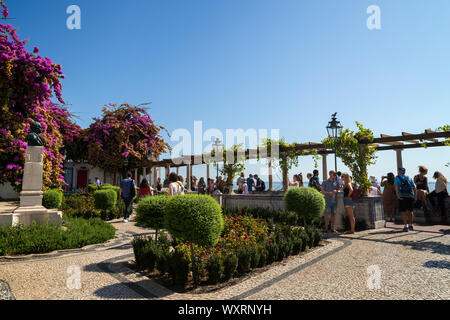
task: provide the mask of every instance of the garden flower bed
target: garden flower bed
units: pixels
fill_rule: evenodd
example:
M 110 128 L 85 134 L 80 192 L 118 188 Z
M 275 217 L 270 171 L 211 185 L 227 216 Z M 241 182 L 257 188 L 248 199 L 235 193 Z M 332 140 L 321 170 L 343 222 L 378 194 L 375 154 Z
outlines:
M 253 217 L 254 212 L 239 211 L 234 215 L 224 215 L 224 227 L 220 239 L 214 247 L 205 248 L 186 242 L 171 240 L 163 232 L 159 237 L 158 246 L 153 238 L 145 237 L 136 238 L 133 242 L 133 247 L 135 255 L 135 263 L 132 267 L 139 271 L 160 284 L 176 292 L 202 293 L 219 289 L 236 283 L 255 273 L 261 272 L 278 264 L 289 257 L 306 251 L 319 245 L 322 239 L 322 234 L 318 228 L 313 226 L 305 228 L 301 226 L 284 223 L 274 223 Z

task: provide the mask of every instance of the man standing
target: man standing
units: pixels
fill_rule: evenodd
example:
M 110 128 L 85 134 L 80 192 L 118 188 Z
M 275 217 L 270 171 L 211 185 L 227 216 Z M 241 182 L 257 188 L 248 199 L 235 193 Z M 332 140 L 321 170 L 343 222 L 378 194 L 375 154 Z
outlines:
M 337 207 L 337 194 L 339 191 L 340 187 L 339 183 L 336 178 L 336 173 L 332 169 L 329 173 L 329 179 L 322 183 L 322 193 L 324 194 L 326 205 L 324 214 L 325 222 L 325 228 L 324 233 L 328 233 L 329 215 L 331 215 L 331 230 L 334 234 L 336 232 L 335 227 L 335 215 Z
M 120 185 L 120 191 L 119 198 L 123 199 L 125 203 L 124 218 L 124 223 L 127 223 L 130 215 L 132 203 L 134 198 L 136 194 L 136 186 L 135 181 L 131 178 L 132 176 L 130 172 L 127 174 L 127 178 L 123 179 Z
M 99 178 L 97 177 L 95 177 L 95 181 L 97 189 L 99 189 L 100 188 L 102 183 L 101 182 Z
M 253 176 L 251 173 L 247 179 L 247 183 L 248 191 L 251 192 L 253 191 L 253 187 L 255 186 L 255 182 L 253 178 Z
M 394 182 L 396 195 L 399 201 L 399 211 L 401 212 L 404 224 L 403 231 L 413 230 L 413 205 L 417 195 L 416 188 L 415 184 L 411 178 L 405 175 L 406 169 L 404 168 L 399 168 L 397 177 L 396 177 Z M 407 220 L 406 213 L 408 213 L 409 226 Z

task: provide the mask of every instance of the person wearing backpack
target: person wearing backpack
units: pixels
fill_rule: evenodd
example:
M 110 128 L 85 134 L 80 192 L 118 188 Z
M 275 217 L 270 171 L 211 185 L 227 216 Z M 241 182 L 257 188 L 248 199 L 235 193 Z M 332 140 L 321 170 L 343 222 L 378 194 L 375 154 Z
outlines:
M 404 224 L 403 232 L 406 232 L 410 230 L 414 230 L 413 225 L 413 207 L 417 194 L 416 186 L 414 182 L 410 177 L 405 175 L 407 169 L 403 168 L 399 168 L 397 177 L 396 177 L 394 182 L 396 195 L 399 202 L 399 210 L 401 213 Z M 407 218 L 406 213 L 408 213 L 408 221 Z
M 133 199 L 136 195 L 136 186 L 135 182 L 132 178 L 132 174 L 130 172 L 127 174 L 127 178 L 123 179 L 120 185 L 120 191 L 119 198 L 123 199 L 125 204 L 124 215 L 124 223 L 128 222 L 131 211 L 131 207 L 132 205 Z
M 319 178 L 319 172 L 316 168 L 313 172 L 313 174 L 312 178 L 310 178 L 308 186 L 314 188 L 320 192 L 322 191 L 322 189 Z

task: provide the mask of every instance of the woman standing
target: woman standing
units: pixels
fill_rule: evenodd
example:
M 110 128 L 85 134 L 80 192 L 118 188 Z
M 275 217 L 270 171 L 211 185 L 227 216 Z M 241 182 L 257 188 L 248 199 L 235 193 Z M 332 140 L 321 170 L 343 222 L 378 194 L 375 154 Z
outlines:
M 441 224 L 447 224 L 447 216 L 446 203 L 445 205 L 446 200 L 449 195 L 448 193 L 447 186 L 448 182 L 441 172 L 436 171 L 433 176 L 436 181 L 435 190 L 428 194 L 428 198 L 431 204 L 435 207 L 435 197 L 438 201 L 438 206 L 441 212 Z
M 143 178 L 140 184 L 139 189 L 139 195 L 138 200 L 139 202 L 141 198 L 145 198 L 151 195 L 152 195 L 151 192 L 149 184 L 146 178 Z
M 344 207 L 350 223 L 350 230 L 349 230 L 344 233 L 349 234 L 354 234 L 355 230 L 355 226 L 354 207 L 355 206 L 354 201 L 352 197 L 353 191 L 353 182 L 348 173 L 343 173 L 342 176 L 344 184 L 343 186 L 344 196 Z
M 397 200 L 394 183 L 395 181 L 395 175 L 391 172 L 386 175 L 388 176 L 384 176 L 380 179 L 382 180 L 381 185 L 384 188 L 383 193 L 383 205 L 385 210 L 386 216 L 386 221 L 394 222 L 395 218 L 395 213 L 397 204 Z
M 198 183 L 198 194 L 205 194 L 206 192 L 206 184 L 203 177 L 201 177 Z
M 300 185 L 299 179 L 298 175 L 294 175 L 293 178 L 293 182 L 290 181 L 288 177 L 288 183 L 289 187 L 298 187 L 303 185 Z
M 171 196 L 177 195 L 184 194 L 184 188 L 183 184 L 179 181 L 179 178 L 177 174 L 173 172 L 171 174 L 170 172 L 169 179 L 170 183 L 168 189 L 168 194 Z
M 419 166 L 419 174 L 414 177 L 414 183 L 416 184 L 417 192 L 417 198 L 421 203 L 424 209 L 427 208 L 427 196 L 429 192 L 428 182 L 426 174 L 428 173 L 428 169 L 424 166 Z
M 159 177 L 158 177 L 156 185 L 157 192 L 160 193 L 162 190 L 161 178 Z

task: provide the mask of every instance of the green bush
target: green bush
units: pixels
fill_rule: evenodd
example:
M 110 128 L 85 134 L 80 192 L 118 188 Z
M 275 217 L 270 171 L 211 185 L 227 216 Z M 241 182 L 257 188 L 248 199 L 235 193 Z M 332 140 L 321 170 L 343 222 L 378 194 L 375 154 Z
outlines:
M 303 246 L 302 239 L 299 237 L 295 237 L 292 241 L 292 254 L 294 255 L 298 255 L 302 250 Z
M 301 234 L 302 244 L 302 251 L 306 251 L 309 245 L 310 241 L 308 234 L 306 232 L 302 232 Z
M 292 248 L 292 242 L 289 240 L 283 239 L 278 243 L 279 249 L 278 261 L 280 261 L 284 259 L 285 258 L 289 257 L 290 254 L 291 256 Z
M 162 196 L 147 197 L 141 200 L 138 204 L 136 211 L 136 223 L 140 226 L 147 228 L 159 229 L 163 228 L 164 218 L 164 213 L 165 207 L 169 197 L 164 195 L 160 195 Z
M 163 275 L 168 272 L 169 268 L 169 264 L 168 266 L 170 253 L 168 250 L 161 250 L 159 253 L 159 254 L 156 265 L 157 270 L 159 271 L 161 275 Z
M 267 250 L 268 254 L 267 259 L 267 264 L 272 264 L 278 257 L 279 251 L 278 244 L 277 246 L 274 242 L 270 242 L 267 246 Z
M 260 268 L 264 267 L 267 263 L 268 259 L 268 252 L 266 248 L 261 247 L 259 248 L 260 254 L 260 259 L 258 265 L 259 269 Z
M 224 223 L 221 208 L 215 199 L 207 195 L 179 195 L 170 198 L 166 205 L 166 211 L 164 217 L 164 225 L 171 234 L 175 238 L 197 244 L 204 247 L 214 246 L 217 242 L 223 229 Z
M 189 260 L 182 251 L 176 250 L 172 251 L 168 258 L 168 265 L 169 267 L 168 271 L 175 285 L 184 285 L 187 283 L 189 271 Z
M 297 213 L 300 219 L 304 220 L 305 222 L 309 224 L 321 217 L 325 209 L 325 201 L 324 197 L 320 192 L 313 188 L 301 187 L 296 187 L 288 190 L 285 194 L 284 199 L 287 210 L 292 211 Z
M 238 267 L 238 257 L 234 254 L 229 254 L 225 257 L 224 262 L 224 278 L 225 280 L 229 280 L 236 272 Z
M 42 205 L 46 208 L 49 209 L 57 209 L 61 207 L 63 199 L 63 192 L 58 189 L 49 189 L 51 190 L 46 190 L 43 195 Z
M 88 193 L 93 193 L 98 189 L 96 184 L 88 184 Z
M 117 201 L 117 196 L 115 191 L 111 189 L 100 189 L 94 193 L 95 208 L 103 211 L 111 211 L 116 207 Z
M 240 248 L 239 248 L 237 253 L 238 261 L 238 272 L 241 274 L 245 274 L 251 271 L 251 263 L 252 259 L 251 252 L 249 248 L 250 247 L 242 247 Z
M 206 270 L 205 263 L 201 256 L 194 255 L 192 259 L 192 268 L 191 266 L 192 272 L 192 276 L 194 287 L 198 287 L 201 283 L 202 280 L 206 273 Z M 220 274 L 219 277 L 220 279 Z
M 224 266 L 221 255 L 219 254 L 213 254 L 209 259 L 206 267 L 208 275 L 208 279 L 209 283 L 214 284 L 218 283 L 224 271 Z
M 0 255 L 17 255 L 22 254 L 45 253 L 57 250 L 79 248 L 93 244 L 102 243 L 114 237 L 115 233 L 115 228 L 111 225 L 99 219 L 88 219 L 64 217 L 62 225 L 54 223 L 44 224 L 37 224 L 34 222 L 29 226 L 25 227 L 21 225 L 17 226 L 7 226 L 5 225 L 0 228 Z
M 119 197 L 120 189 L 120 187 L 111 185 L 112 184 L 103 184 L 100 186 L 100 190 L 112 190 L 116 192 L 117 196 L 117 198 Z
M 251 259 L 251 262 L 250 267 L 253 269 L 258 267 L 260 260 L 261 256 L 259 248 L 257 246 L 253 246 L 248 248 Z

